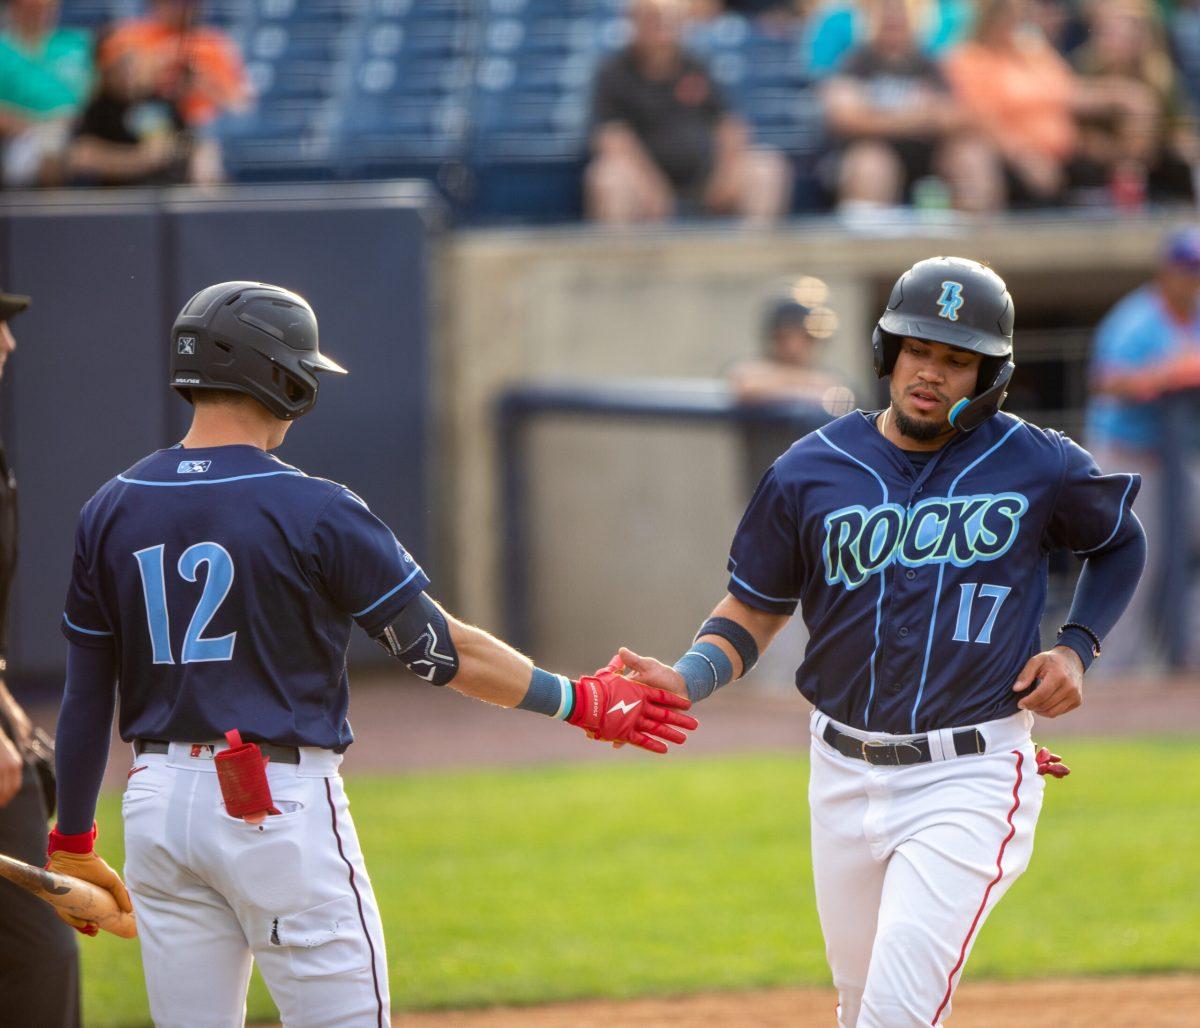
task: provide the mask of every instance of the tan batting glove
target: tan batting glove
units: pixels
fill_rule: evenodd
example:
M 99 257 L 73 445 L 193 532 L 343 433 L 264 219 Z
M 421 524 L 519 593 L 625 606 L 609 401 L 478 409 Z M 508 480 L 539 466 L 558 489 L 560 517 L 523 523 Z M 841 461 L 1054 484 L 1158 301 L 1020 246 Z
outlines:
M 120 909 L 127 913 L 133 913 L 133 906 L 127 890 L 118 873 L 93 851 L 90 846 L 95 837 L 95 828 L 90 832 L 77 835 L 62 835 L 56 829 L 50 833 L 51 850 L 46 869 L 74 877 L 96 885 L 110 892 Z M 67 915 L 56 908 L 55 912 L 64 921 L 81 932 L 90 936 L 97 935 L 99 924 Z M 86 852 L 81 851 L 86 843 L 88 847 Z

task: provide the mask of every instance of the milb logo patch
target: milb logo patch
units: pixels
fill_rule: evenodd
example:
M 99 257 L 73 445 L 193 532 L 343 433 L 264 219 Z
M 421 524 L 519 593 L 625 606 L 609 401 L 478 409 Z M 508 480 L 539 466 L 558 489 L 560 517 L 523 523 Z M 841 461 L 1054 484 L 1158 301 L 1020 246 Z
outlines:
M 212 460 L 183 460 L 177 465 L 177 474 L 198 474 L 207 472 L 211 466 Z
M 910 509 L 891 502 L 868 509 L 858 504 L 838 509 L 825 517 L 824 564 L 827 585 L 842 583 L 848 591 L 858 588 L 874 575 L 895 562 L 910 567 L 949 563 L 961 568 L 996 559 L 1006 553 L 1018 536 L 1021 517 L 1029 507 L 1025 495 L 1013 493 L 988 493 L 952 498 L 928 498 Z

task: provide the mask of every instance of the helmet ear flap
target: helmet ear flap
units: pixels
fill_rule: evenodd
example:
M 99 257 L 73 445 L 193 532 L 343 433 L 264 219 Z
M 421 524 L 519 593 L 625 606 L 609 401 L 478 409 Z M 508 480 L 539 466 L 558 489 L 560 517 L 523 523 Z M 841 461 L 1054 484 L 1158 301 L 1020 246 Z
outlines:
M 899 351 L 899 343 L 895 336 L 885 332 L 877 324 L 872 335 L 873 359 L 874 370 L 878 378 L 882 379 L 892 373 Z
M 951 409 L 948 416 L 949 423 L 961 432 L 969 432 L 997 413 L 1006 398 L 1008 387 L 1016 366 L 1009 360 L 1005 359 L 989 386 L 972 399 L 960 399 Z

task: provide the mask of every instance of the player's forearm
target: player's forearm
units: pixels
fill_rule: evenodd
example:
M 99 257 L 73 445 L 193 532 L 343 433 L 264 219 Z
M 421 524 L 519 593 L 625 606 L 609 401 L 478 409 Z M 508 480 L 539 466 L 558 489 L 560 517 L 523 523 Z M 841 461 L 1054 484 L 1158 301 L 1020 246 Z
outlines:
M 465 695 L 509 708 L 518 707 L 560 718 L 569 717 L 573 703 L 573 686 L 569 679 L 536 669 L 530 660 L 502 641 L 476 627 L 457 620 L 423 591 L 410 602 L 375 639 L 381 646 L 419 677 L 436 686 L 448 685 Z
M 107 760 L 112 719 L 115 707 L 115 658 L 112 649 L 70 645 L 67 660 L 67 679 L 56 731 L 56 774 L 58 782 L 58 827 L 63 834 L 72 835 L 90 831 L 95 818 L 95 808 Z
M 1131 514 L 1136 530 L 1115 547 L 1086 558 L 1076 589 L 1066 624 L 1079 627 L 1067 627 L 1060 636 L 1057 644 L 1071 649 L 1080 659 L 1085 671 L 1094 659 L 1094 641 L 1103 639 L 1120 618 L 1133 596 L 1144 568 L 1146 556 L 1146 538 L 1139 521 Z
M 448 618 L 452 638 L 459 657 L 459 670 L 448 684 L 459 693 L 512 709 L 520 704 L 529 688 L 533 671 L 533 662 L 502 641 L 476 627 Z
M 675 664 L 672 670 L 678 674 L 689 699 L 696 703 L 730 682 L 744 676 L 787 621 L 789 616 L 764 612 L 751 607 L 731 595 L 727 595 L 714 609 L 710 617 L 701 628 L 691 647 Z
M 726 595 L 713 610 L 709 622 L 715 619 L 728 619 L 739 625 L 753 637 L 759 655 L 764 651 L 789 619 L 786 615 L 773 614 L 752 608 L 732 595 Z M 726 654 L 733 665 L 736 678 L 740 678 L 749 670 L 735 646 L 727 637 L 710 634 L 703 634 L 697 637 L 697 642 L 709 641 L 719 646 Z

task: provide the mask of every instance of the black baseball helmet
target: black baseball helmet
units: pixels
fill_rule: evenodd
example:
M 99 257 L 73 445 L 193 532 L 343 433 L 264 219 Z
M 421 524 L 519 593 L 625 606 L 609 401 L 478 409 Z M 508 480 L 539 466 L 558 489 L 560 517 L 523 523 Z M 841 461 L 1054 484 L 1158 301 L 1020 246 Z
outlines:
M 1014 313 L 1013 301 L 1003 280 L 991 269 L 977 261 L 954 257 L 936 257 L 917 262 L 898 279 L 873 334 L 874 368 L 880 379 L 892 373 L 903 337 L 935 341 L 983 355 L 974 397 L 960 400 L 950 409 L 949 423 L 963 432 L 972 430 L 1001 408 L 1016 364 L 1012 361 Z
M 248 281 L 231 281 L 210 285 L 193 296 L 175 319 L 171 334 L 170 383 L 191 403 L 193 390 L 211 388 L 237 391 L 252 396 L 278 418 L 290 420 L 305 414 L 315 403 L 318 387 L 317 372 L 347 373 L 345 369 L 319 352 L 317 318 L 305 298 L 278 286 Z

